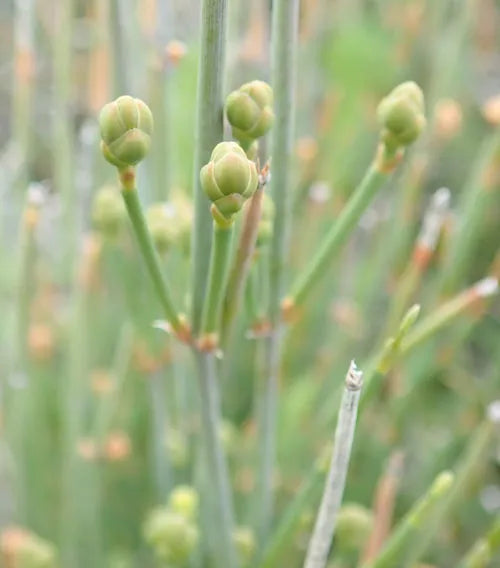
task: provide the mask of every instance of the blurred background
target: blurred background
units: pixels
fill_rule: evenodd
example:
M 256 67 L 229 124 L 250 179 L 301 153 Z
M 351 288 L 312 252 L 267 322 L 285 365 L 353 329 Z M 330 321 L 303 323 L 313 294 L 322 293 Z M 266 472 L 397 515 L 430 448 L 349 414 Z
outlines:
M 0 556 L 7 567 L 53 566 L 57 564 L 15 564 L 16 551 L 27 542 L 50 555 L 56 548 L 63 568 L 159 566 L 143 532 L 147 515 L 179 485 L 203 487 L 198 458 L 198 400 L 190 353 L 151 326 L 159 312 L 116 192 L 115 172 L 100 155 L 97 117 L 101 106 L 123 93 L 139 97 L 150 105 L 156 122 L 152 152 L 139 168 L 139 190 L 178 305 L 188 307 L 196 87 L 199 52 L 200 1 L 190 0 L 3 0 L 0 4 L 0 510 Z M 424 90 L 429 127 L 384 191 L 376 198 L 300 320 L 287 333 L 282 367 L 276 483 L 278 502 L 274 526 L 308 478 L 313 463 L 333 435 L 338 399 L 333 396 L 353 357 L 363 367 L 413 303 L 420 303 L 424 317 L 485 276 L 500 276 L 500 1 L 490 0 L 302 0 L 300 12 L 295 151 L 293 165 L 293 216 L 289 278 L 300 271 L 360 180 L 373 154 L 377 138 L 376 105 L 399 81 L 415 80 Z M 373 522 L 372 502 L 377 483 L 394 459 L 400 464 L 394 518 L 399 518 L 428 486 L 438 471 L 454 467 L 484 416 L 486 406 L 500 395 L 500 304 L 495 300 L 474 303 L 397 365 L 360 417 L 345 500 L 362 508 L 365 540 L 338 537 L 334 567 L 355 566 Z M 257 445 L 254 414 L 258 342 L 247 335 L 265 308 L 265 294 L 256 266 L 224 372 L 222 439 L 229 459 L 245 565 L 253 565 L 256 545 L 251 531 Z M 432 566 L 453 567 L 500 512 L 500 446 L 496 440 L 477 459 L 478 470 L 436 535 L 424 558 Z M 252 79 L 270 80 L 270 1 L 229 1 L 225 93 Z M 441 187 L 449 188 L 449 207 L 440 217 L 439 238 L 425 271 L 413 270 L 413 250 L 433 194 Z M 291 568 L 301 564 L 322 487 L 321 479 L 303 504 L 299 522 L 277 566 Z M 210 527 L 202 512 L 196 524 L 200 539 L 190 560 L 177 566 L 209 567 Z M 269 158 L 266 140 L 259 148 L 262 162 Z

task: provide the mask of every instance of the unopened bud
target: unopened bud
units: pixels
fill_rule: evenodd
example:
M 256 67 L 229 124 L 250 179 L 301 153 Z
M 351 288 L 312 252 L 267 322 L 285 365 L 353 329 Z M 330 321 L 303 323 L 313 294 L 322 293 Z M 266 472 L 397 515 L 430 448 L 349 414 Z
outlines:
M 172 512 L 166 509 L 158 509 L 152 513 L 146 523 L 144 533 L 146 541 L 153 549 L 157 557 L 163 562 L 174 565 L 183 565 L 190 557 L 197 545 L 198 541 L 198 531 L 195 525 L 183 516 Z
M 356 504 L 346 504 L 340 508 L 337 520 L 336 531 L 336 541 L 341 549 L 354 549 L 359 550 L 364 546 L 371 532 L 373 524 L 373 515 L 371 511 L 360 505 Z
M 175 221 L 172 217 L 168 204 L 164 203 L 157 203 L 148 208 L 146 215 L 147 224 L 154 244 L 160 254 L 165 254 L 176 239 Z
M 266 193 L 264 193 L 261 208 L 261 217 L 259 221 L 256 245 L 258 247 L 265 245 L 270 241 L 273 233 L 273 226 L 275 211 L 274 203 L 271 197 Z
M 250 161 L 241 147 L 233 142 L 222 142 L 215 147 L 212 153 L 210 162 L 202 168 L 200 174 L 201 184 L 208 197 L 212 202 L 212 214 L 217 222 L 229 225 L 232 221 L 232 216 L 240 210 L 247 199 L 252 196 L 257 187 L 258 179 L 257 169 L 254 162 Z
M 119 168 L 135 165 L 143 159 L 149 151 L 153 129 L 153 117 L 149 108 L 142 100 L 129 96 L 122 96 L 114 101 L 105 105 L 101 111 L 99 118 L 99 122 L 102 141 L 101 149 L 105 158 L 111 163 Z
M 424 114 L 424 99 L 423 94 L 420 88 L 416 83 L 410 81 L 401 84 L 388 94 L 380 103 L 377 111 L 379 122 L 382 128 L 382 139 L 388 148 L 393 150 L 410 145 L 417 139 L 423 130 L 426 124 L 426 120 Z
M 255 536 L 251 528 L 243 526 L 236 528 L 233 533 L 233 540 L 242 565 L 244 566 L 250 563 L 256 551 L 256 541 Z
M 273 95 L 272 88 L 266 83 L 262 81 L 256 80 L 243 85 L 237 90 L 230 93 L 226 100 L 226 112 L 228 120 L 232 127 L 233 136 L 241 142 L 246 144 L 251 141 L 263 136 L 269 131 L 272 126 L 274 121 L 273 102 Z

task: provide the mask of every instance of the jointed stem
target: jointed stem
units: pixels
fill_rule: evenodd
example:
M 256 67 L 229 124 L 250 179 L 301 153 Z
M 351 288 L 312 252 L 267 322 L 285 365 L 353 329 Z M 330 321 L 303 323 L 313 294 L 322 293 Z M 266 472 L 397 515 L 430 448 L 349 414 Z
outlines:
M 214 353 L 204 353 L 200 351 L 195 351 L 197 363 L 201 402 L 202 434 L 204 438 L 204 446 L 210 477 L 209 481 L 215 496 L 214 503 L 217 509 L 218 543 L 214 548 L 219 556 L 219 566 L 227 568 L 235 568 L 238 564 L 232 537 L 233 521 L 233 506 L 228 471 L 221 443 L 219 427 L 220 413 L 220 403 L 219 392 L 216 374 L 216 362 Z
M 322 568 L 326 565 L 331 544 L 335 529 L 336 520 L 342 500 L 350 457 L 356 422 L 358 406 L 362 384 L 362 373 L 358 371 L 352 362 L 347 374 L 340 412 L 336 429 L 333 454 L 320 508 L 308 549 L 304 568 Z

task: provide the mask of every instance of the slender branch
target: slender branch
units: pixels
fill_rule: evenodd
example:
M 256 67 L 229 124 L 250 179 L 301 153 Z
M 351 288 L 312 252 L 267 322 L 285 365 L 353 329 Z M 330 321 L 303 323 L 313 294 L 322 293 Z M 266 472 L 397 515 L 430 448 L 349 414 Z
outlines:
M 171 293 L 167 283 L 163 275 L 159 259 L 152 242 L 150 234 L 147 228 L 135 183 L 135 172 L 133 168 L 129 168 L 120 172 L 120 180 L 122 184 L 122 195 L 143 257 L 157 295 L 163 309 L 166 318 L 177 336 L 184 341 L 188 340 L 189 334 L 186 328 L 186 324 L 180 318 L 174 306 Z
M 356 422 L 358 405 L 362 386 L 362 374 L 352 361 L 345 380 L 345 387 L 335 434 L 334 448 L 327 480 L 315 526 L 309 545 L 305 562 L 304 568 L 322 568 L 326 565 L 331 544 L 334 533 L 337 516 L 342 500 L 350 458 Z
M 228 226 L 221 226 L 214 220 L 213 227 L 213 237 L 206 299 L 203 307 L 203 311 L 201 329 L 202 335 L 200 339 L 200 347 L 204 350 L 213 350 L 218 346 L 219 340 L 219 327 L 222 303 L 226 286 L 234 224 L 232 223 Z
M 375 561 L 366 566 L 366 568 L 391 568 L 398 565 L 413 566 L 413 564 L 409 564 L 403 563 L 404 554 L 408 549 L 411 543 L 416 537 L 420 531 L 434 516 L 440 505 L 449 493 L 453 485 L 455 479 L 453 473 L 446 471 L 439 474 L 427 492 L 410 510 L 402 520 L 393 533 L 393 534 L 380 554 Z
M 197 113 L 195 154 L 193 168 L 194 203 L 195 207 L 192 243 L 193 259 L 192 282 L 192 327 L 195 333 L 200 330 L 204 298 L 209 266 L 211 235 L 211 219 L 209 202 L 200 185 L 199 173 L 203 165 L 209 161 L 212 150 L 223 138 L 223 107 L 222 96 L 225 56 L 227 0 L 204 0 L 202 5 L 201 24 L 201 52 L 198 78 L 197 101 Z

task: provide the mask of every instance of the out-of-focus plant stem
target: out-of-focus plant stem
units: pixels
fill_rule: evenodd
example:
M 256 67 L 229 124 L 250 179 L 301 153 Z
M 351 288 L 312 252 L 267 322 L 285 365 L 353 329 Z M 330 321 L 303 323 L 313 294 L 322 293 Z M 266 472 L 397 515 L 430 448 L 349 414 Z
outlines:
M 227 0 L 203 0 L 201 16 L 201 47 L 198 77 L 196 130 L 195 135 L 195 150 L 193 170 L 194 205 L 195 209 L 193 226 L 192 247 L 193 264 L 192 269 L 192 290 L 191 323 L 194 334 L 198 332 L 201 324 L 204 296 L 208 274 L 211 240 L 211 219 L 209 202 L 201 187 L 199 173 L 203 165 L 209 161 L 212 150 L 223 138 L 223 108 L 222 95 L 224 75 L 226 32 Z
M 463 559 L 459 565 L 459 568 L 487 568 L 493 560 L 496 553 L 500 548 L 500 514 L 493 523 L 491 527 L 485 535 L 477 541 Z
M 280 305 L 288 256 L 288 246 L 291 205 L 292 159 L 295 113 L 295 85 L 299 6 L 299 0 L 277 0 L 273 2 L 272 25 L 272 70 L 271 83 L 275 98 L 275 124 L 272 131 L 271 155 L 273 160 L 273 177 L 271 185 L 271 192 L 276 212 L 270 250 L 269 293 L 269 312 L 271 331 L 269 336 L 263 339 L 264 362 L 263 373 L 259 379 L 258 422 L 260 446 L 256 491 L 256 524 L 258 540 L 262 543 L 267 539 L 273 513 L 273 473 L 275 465 L 276 449 L 277 394 L 282 332 Z
M 52 48 L 54 71 L 54 103 L 53 126 L 53 142 L 52 146 L 55 188 L 61 201 L 62 223 L 65 233 L 63 259 L 71 269 L 71 259 L 76 245 L 77 213 L 73 174 L 74 166 L 74 141 L 72 125 L 71 99 L 72 71 L 72 49 L 74 6 L 74 0 L 65 0 L 55 5 L 52 38 Z

